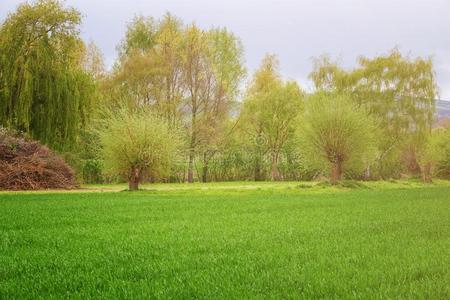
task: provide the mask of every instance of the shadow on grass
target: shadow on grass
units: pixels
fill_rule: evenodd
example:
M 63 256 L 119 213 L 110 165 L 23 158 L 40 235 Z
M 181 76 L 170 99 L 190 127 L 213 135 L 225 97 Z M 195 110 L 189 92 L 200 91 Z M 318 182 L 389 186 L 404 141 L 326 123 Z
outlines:
M 352 180 L 343 180 L 335 184 L 331 184 L 330 182 L 326 181 L 321 182 L 316 185 L 318 187 L 325 188 L 336 187 L 334 188 L 354 189 L 370 189 L 372 188 L 364 183 L 364 182 Z
M 148 189 L 144 188 L 141 188 L 137 190 L 133 190 L 125 189 L 121 190 L 118 192 L 127 193 L 132 193 L 149 192 L 160 192 L 160 190 L 156 189 L 151 189 L 153 188 Z

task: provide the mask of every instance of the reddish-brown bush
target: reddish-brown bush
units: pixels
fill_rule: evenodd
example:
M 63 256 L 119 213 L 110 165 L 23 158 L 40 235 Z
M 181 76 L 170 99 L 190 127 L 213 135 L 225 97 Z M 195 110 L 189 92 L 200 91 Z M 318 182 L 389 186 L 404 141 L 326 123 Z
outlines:
M 29 140 L 19 136 L 8 133 L 4 130 L 0 129 L 0 190 L 28 190 L 51 189 L 70 189 L 76 187 L 75 177 L 72 168 L 59 156 L 46 147 L 35 141 Z

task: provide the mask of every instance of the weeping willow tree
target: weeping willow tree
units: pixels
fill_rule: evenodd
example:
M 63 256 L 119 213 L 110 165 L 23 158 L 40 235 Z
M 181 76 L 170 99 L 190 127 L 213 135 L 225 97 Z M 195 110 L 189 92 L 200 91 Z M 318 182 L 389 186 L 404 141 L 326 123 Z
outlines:
M 79 132 L 87 118 L 94 87 L 92 76 L 82 69 L 82 63 L 85 47 L 79 36 L 78 26 L 81 20 L 79 12 L 72 8 L 66 8 L 57 0 L 39 0 L 31 4 L 26 3 L 19 6 L 16 11 L 8 16 L 0 28 L 0 124 L 5 127 L 13 128 L 22 131 L 46 144 L 58 150 L 68 150 L 74 145 Z

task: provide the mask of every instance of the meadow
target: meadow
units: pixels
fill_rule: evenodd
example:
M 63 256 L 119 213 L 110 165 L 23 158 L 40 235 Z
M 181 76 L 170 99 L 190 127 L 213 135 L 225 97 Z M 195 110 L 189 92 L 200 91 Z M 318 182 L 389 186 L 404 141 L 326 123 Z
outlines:
M 336 187 L 313 183 L 256 183 L 168 184 L 144 185 L 145 191 L 125 192 L 122 185 L 87 186 L 76 191 L 16 192 L 0 192 L 0 299 L 75 298 L 83 299 L 144 298 L 204 298 L 236 299 L 255 298 L 398 299 L 450 299 L 450 182 L 442 181 L 428 185 L 406 181 L 392 183 L 386 182 L 362 183 L 348 182 Z

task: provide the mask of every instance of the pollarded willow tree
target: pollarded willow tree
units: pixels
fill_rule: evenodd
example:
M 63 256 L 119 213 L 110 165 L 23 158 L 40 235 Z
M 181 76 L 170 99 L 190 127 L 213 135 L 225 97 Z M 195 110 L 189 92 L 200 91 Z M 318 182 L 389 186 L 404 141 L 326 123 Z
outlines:
M 137 190 L 141 181 L 148 179 L 155 180 L 162 179 L 168 176 L 172 166 L 177 162 L 178 158 L 177 156 L 182 146 L 180 136 L 175 128 L 170 128 L 168 124 L 162 118 L 147 110 L 143 109 L 137 111 L 123 108 L 109 113 L 99 130 L 99 133 L 102 155 L 107 173 L 121 176 L 127 179 L 129 184 L 129 190 Z
M 13 128 L 28 133 L 34 138 L 55 148 L 61 150 L 69 149 L 75 142 L 79 131 L 89 112 L 91 97 L 94 88 L 92 77 L 83 71 L 81 64 L 84 53 L 84 45 L 79 36 L 78 27 L 80 23 L 80 13 L 72 8 L 65 8 L 58 0 L 39 0 L 32 4 L 26 3 L 19 6 L 16 12 L 10 14 L 0 28 L 0 121 L 3 126 Z
M 301 123 L 298 128 L 298 134 L 302 151 L 306 158 L 319 170 L 327 170 L 329 174 L 330 183 L 335 184 L 340 181 L 344 173 L 349 171 L 361 173 L 374 158 L 376 153 L 377 140 L 376 142 L 377 132 L 376 123 L 369 114 L 348 96 L 340 94 L 318 93 L 308 98 L 305 111 L 304 116 L 300 119 Z
M 296 82 L 290 81 L 284 83 L 278 72 L 278 62 L 275 56 L 271 55 L 267 55 L 263 60 L 261 66 L 256 72 L 247 92 L 243 107 L 241 114 L 241 127 L 248 137 L 255 156 L 255 179 L 258 180 L 261 176 L 260 172 L 262 157 L 265 153 L 269 153 L 271 168 L 271 180 L 282 180 L 279 169 L 280 154 L 287 141 L 293 136 L 294 130 L 294 121 L 303 108 L 303 94 Z

